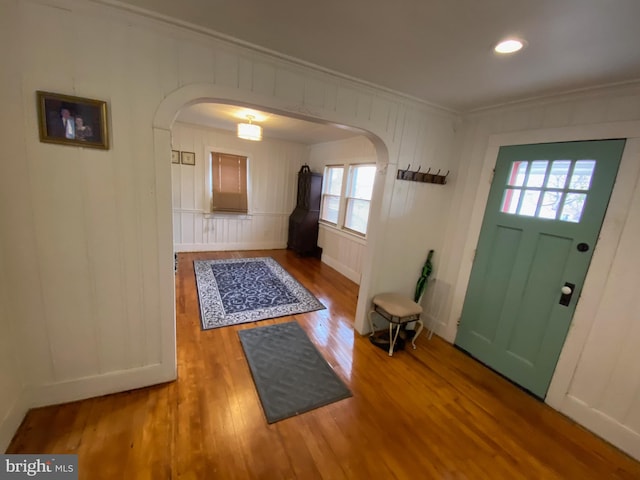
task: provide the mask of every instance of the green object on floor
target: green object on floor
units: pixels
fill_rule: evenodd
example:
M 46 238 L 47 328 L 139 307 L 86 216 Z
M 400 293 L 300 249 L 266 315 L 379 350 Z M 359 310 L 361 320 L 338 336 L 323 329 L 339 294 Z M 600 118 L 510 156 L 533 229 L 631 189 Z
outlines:
M 414 301 L 419 304 L 426 287 L 428 279 L 432 272 L 433 268 L 432 263 L 432 258 L 435 250 L 429 250 L 427 258 L 424 265 L 422 269 L 421 275 L 418 280 L 416 286 L 414 297 Z

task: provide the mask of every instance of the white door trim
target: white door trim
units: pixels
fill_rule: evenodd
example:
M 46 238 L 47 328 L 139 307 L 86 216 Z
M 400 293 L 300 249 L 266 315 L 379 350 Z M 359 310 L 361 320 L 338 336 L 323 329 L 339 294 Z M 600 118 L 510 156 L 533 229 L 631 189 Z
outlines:
M 490 135 L 485 154 L 464 251 L 464 257 L 472 259 L 478 240 L 490 189 L 493 170 L 500 146 L 571 141 L 627 138 L 617 178 L 603 224 L 598 245 L 595 250 L 578 305 L 552 380 L 545 402 L 561 412 L 565 403 L 569 401 L 567 393 L 595 319 L 596 307 L 601 299 L 606 275 L 592 272 L 608 272 L 613 262 L 617 244 L 621 236 L 624 224 L 618 220 L 625 217 L 631 201 L 636 181 L 640 172 L 640 165 L 637 161 L 640 156 L 640 121 L 630 121 L 515 132 Z M 466 292 L 471 271 L 472 261 L 463 263 L 460 272 L 460 284 L 456 291 Z M 453 318 L 459 318 L 464 297 L 458 300 Z

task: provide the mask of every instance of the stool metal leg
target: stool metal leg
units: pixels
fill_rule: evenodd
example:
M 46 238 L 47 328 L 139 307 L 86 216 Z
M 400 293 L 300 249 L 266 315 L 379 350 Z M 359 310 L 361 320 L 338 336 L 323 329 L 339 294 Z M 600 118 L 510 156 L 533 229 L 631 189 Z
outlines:
M 393 328 L 394 324 L 390 323 L 389 327 L 390 331 L 390 343 L 389 356 L 392 356 L 394 348 L 401 326 L 402 325 L 398 324 L 395 333 L 395 335 L 393 335 Z
M 373 308 L 372 310 L 369 311 L 368 316 L 370 327 L 370 336 L 373 336 L 375 332 L 374 327 L 372 316 L 374 312 Z
M 416 348 L 415 341 L 422 331 L 424 326 L 423 321 L 419 319 L 415 321 L 418 325 L 418 327 L 412 339 L 412 344 L 414 351 Z

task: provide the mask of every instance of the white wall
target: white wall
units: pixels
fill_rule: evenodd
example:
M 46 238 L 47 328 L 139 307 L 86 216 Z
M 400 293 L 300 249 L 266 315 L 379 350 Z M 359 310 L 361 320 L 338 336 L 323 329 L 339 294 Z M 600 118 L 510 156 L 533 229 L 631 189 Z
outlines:
M 373 293 L 383 290 L 408 290 L 428 245 L 440 248 L 451 187 L 400 184 L 394 179 L 397 164 L 448 169 L 456 116 L 449 112 L 331 74 L 250 49 L 150 17 L 145 17 L 102 4 L 77 0 L 2 0 L 0 23 L 0 53 L 2 57 L 0 133 L 3 147 L 3 173 L 0 177 L 0 230 L 4 242 L 7 306 L 16 329 L 6 341 L 21 345 L 27 407 L 68 401 L 170 380 L 176 376 L 171 167 L 171 125 L 181 106 L 201 100 L 220 100 L 360 128 L 369 132 L 378 152 L 379 174 L 373 201 L 372 238 L 364 261 L 356 329 L 366 330 L 365 313 Z M 46 144 L 38 140 L 35 90 L 44 90 L 107 100 L 112 147 L 105 151 Z M 420 226 L 410 239 L 388 234 L 388 226 L 406 233 L 419 218 Z M 383 252 L 396 252 L 391 258 L 371 262 Z
M 361 278 L 363 261 L 365 257 L 367 243 L 365 239 L 329 225 L 320 224 L 318 244 L 323 249 L 322 256 L 322 261 L 346 276 L 353 281 L 359 284 Z M 376 149 L 369 139 L 364 136 L 359 136 L 343 140 L 316 144 L 311 146 L 309 156 L 309 165 L 313 171 L 323 173 L 325 165 L 346 165 L 368 163 L 377 164 Z
M 265 59 L 247 64 L 242 57 L 230 55 L 216 55 L 215 72 L 216 83 L 198 83 L 188 84 L 170 93 L 161 103 L 154 120 L 157 184 L 170 190 L 170 170 L 166 154 L 171 149 L 170 130 L 176 114 L 183 105 L 201 101 L 224 101 L 306 119 L 315 119 L 327 123 L 351 126 L 370 132 L 369 137 L 375 146 L 378 160 L 378 173 L 372 201 L 373 216 L 370 220 L 370 236 L 363 268 L 360 291 L 354 327 L 362 334 L 367 330 L 366 314 L 373 294 L 382 291 L 412 291 L 415 278 L 407 278 L 404 267 L 409 265 L 417 274 L 426 254 L 426 249 L 413 250 L 405 244 L 403 248 L 395 249 L 392 244 L 398 240 L 395 236 L 388 236 L 386 226 L 391 214 L 403 216 L 403 212 L 391 212 L 390 205 L 395 200 L 400 207 L 407 198 L 395 199 L 397 183 L 395 179 L 398 162 L 411 163 L 414 167 L 452 169 L 451 158 L 457 117 L 445 111 L 410 101 L 330 76 L 312 75 L 304 69 L 273 59 L 266 63 Z M 421 215 L 429 221 L 419 224 L 415 236 L 424 235 L 424 242 L 438 249 L 443 237 L 439 226 L 445 221 L 449 205 L 447 189 L 439 186 L 430 193 L 428 209 L 408 213 Z M 392 259 L 384 256 L 389 251 L 397 252 Z
M 286 248 L 288 232 L 288 218 L 295 207 L 297 182 L 297 173 L 307 159 L 309 149 L 305 145 L 268 139 L 258 142 L 242 140 L 232 133 L 205 127 L 176 123 L 172 130 L 172 145 L 174 150 L 196 152 L 196 166 L 171 164 L 173 203 L 173 236 L 175 251 L 190 251 Z M 211 150 L 248 156 L 249 165 L 249 215 L 244 216 L 230 215 L 210 215 L 209 156 Z
M 8 154 L 0 189 L 6 197 L 2 229 L 6 252 L 6 277 L 13 279 L 9 288 L 9 310 L 14 313 L 15 337 L 25 340 L 24 364 L 25 381 L 31 406 L 70 400 L 168 380 L 175 376 L 175 351 L 158 325 L 159 318 L 171 322 L 173 307 L 161 306 L 174 292 L 161 278 L 160 272 L 170 273 L 171 254 L 162 263 L 158 247 L 152 121 L 163 91 L 148 53 L 163 48 L 127 24 L 92 9 L 86 2 L 46 5 L 25 1 L 4 1 L 3 6 L 3 58 L 9 59 L 3 72 L 11 81 L 1 92 L 2 102 L 13 115 L 2 119 L 3 143 Z M 108 100 L 113 148 L 107 151 L 75 148 L 38 142 L 35 90 L 46 90 Z
M 0 393 L 0 452 L 4 452 L 27 409 L 23 396 L 23 386 L 24 376 L 18 360 L 19 354 L 19 348 L 15 341 L 15 330 L 11 320 L 12 316 L 7 307 L 8 303 L 7 288 L 8 283 L 5 274 L 4 252 L 2 246 L 2 238 L 0 238 Z
M 0 229 L 4 244 L 4 293 L 15 330 L 5 341 L 20 347 L 27 407 L 54 403 L 161 382 L 175 377 L 175 338 L 172 255 L 171 124 L 184 104 L 202 100 L 223 100 L 360 128 L 369 132 L 378 157 L 378 174 L 372 205 L 371 233 L 364 261 L 355 329 L 366 331 L 365 314 L 372 295 L 381 291 L 411 292 L 427 251 L 435 248 L 435 304 L 442 305 L 440 333 L 450 340 L 454 338 L 492 168 L 485 158 L 492 136 L 509 132 L 564 132 L 602 123 L 615 135 L 627 134 L 617 122 L 640 118 L 640 90 L 631 87 L 471 115 L 457 134 L 457 115 L 335 75 L 220 40 L 213 36 L 99 4 L 77 0 L 3 0 L 0 21 L 0 53 L 2 57 L 0 134 L 3 147 L 3 173 L 0 177 Z M 583 295 L 550 392 L 555 406 L 638 457 L 638 350 L 637 303 L 629 300 L 628 286 L 640 266 L 640 257 L 632 247 L 637 237 L 637 158 L 627 152 L 623 167 L 629 174 L 619 177 L 611 207 L 618 215 L 608 215 L 601 242 L 595 254 L 585 291 L 599 292 L 595 302 Z M 39 89 L 106 100 L 109 105 L 112 149 L 99 151 L 39 143 L 34 92 Z M 452 170 L 446 186 L 414 183 L 394 179 L 397 168 Z
M 322 172 L 325 165 L 347 163 L 366 163 L 377 162 L 378 170 L 386 172 L 388 185 L 388 197 L 381 213 L 372 201 L 372 221 L 383 219 L 379 229 L 369 229 L 366 240 L 328 226 L 320 225 L 319 244 L 323 249 L 322 260 L 358 284 L 367 266 L 366 258 L 373 258 L 377 273 L 373 294 L 385 291 L 394 291 L 412 296 L 429 249 L 435 249 L 434 272 L 422 302 L 428 326 L 436 323 L 449 292 L 437 278 L 441 252 L 444 247 L 444 234 L 448 221 L 447 217 L 456 180 L 455 145 L 457 121 L 440 122 L 409 114 L 402 121 L 403 138 L 398 154 L 397 163 L 388 165 L 381 160 L 373 144 L 364 136 L 312 145 L 308 161 L 314 171 Z M 396 170 L 409 168 L 416 170 L 449 173 L 446 185 L 427 184 L 396 179 Z M 377 255 L 373 253 L 372 245 L 385 245 Z
M 0 347 L 2 378 L 0 388 L 1 395 L 0 418 L 0 452 L 5 449 L 31 403 L 27 398 L 25 386 L 33 381 L 41 381 L 51 373 L 49 346 L 43 318 L 45 314 L 39 279 L 40 268 L 36 254 L 36 243 L 29 166 L 26 160 L 25 119 L 21 95 L 23 77 L 21 51 L 11 46 L 20 35 L 20 26 L 17 21 L 19 10 L 17 2 L 3 2 L 0 18 L 0 55 L 3 60 L 3 73 L 0 77 L 0 96 L 4 105 L 4 114 L 0 119 L 0 138 L 4 147 L 2 157 L 2 174 L 0 180 L 0 328 Z M 35 92 L 30 98 L 29 106 L 35 107 Z
M 452 288 L 439 333 L 452 342 L 460 315 L 490 184 L 491 174 L 500 145 L 608 138 L 628 138 L 616 184 L 577 310 L 549 390 L 546 401 L 634 456 L 640 459 L 640 348 L 639 302 L 637 298 L 640 258 L 637 247 L 640 230 L 640 85 L 598 90 L 583 95 L 574 95 L 482 112 L 468 116 L 465 122 L 460 150 L 460 172 L 466 176 L 456 185 L 451 222 L 448 229 L 444 262 L 447 266 L 440 274 Z

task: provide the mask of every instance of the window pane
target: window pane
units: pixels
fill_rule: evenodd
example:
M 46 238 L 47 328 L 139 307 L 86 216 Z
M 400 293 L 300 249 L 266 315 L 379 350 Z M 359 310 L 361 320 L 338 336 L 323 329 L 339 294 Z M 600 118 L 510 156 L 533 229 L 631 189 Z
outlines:
M 552 161 L 544 160 L 536 160 L 529 163 L 524 161 L 517 161 L 512 163 L 510 175 L 507 183 L 509 187 L 523 186 L 526 188 L 505 188 L 500 209 L 501 212 L 544 219 L 557 220 L 578 223 L 580 220 L 586 199 L 586 193 L 568 193 L 572 190 L 589 190 L 595 168 L 596 160 L 556 160 Z
M 546 191 L 544 194 L 540 210 L 538 216 L 539 218 L 554 219 L 558 216 L 557 215 L 562 197 L 562 192 L 554 191 Z
M 540 195 L 540 190 L 525 190 L 523 198 L 522 203 L 518 212 L 520 215 L 527 216 L 535 216 L 538 202 Z
M 570 184 L 570 189 L 579 190 L 589 190 L 596 162 L 593 160 L 580 160 L 576 162 Z
M 371 200 L 376 169 L 375 165 L 362 165 L 351 167 L 350 190 L 348 194 L 349 197 L 367 200 Z
M 571 164 L 571 160 L 557 160 L 553 161 L 549 177 L 547 181 L 547 188 L 564 188 L 566 183 L 567 178 Z
M 247 213 L 248 209 L 247 188 L 247 158 L 242 156 L 212 152 L 211 159 L 212 204 L 211 205 L 212 211 L 228 212 L 233 213 Z
M 544 183 L 546 173 L 549 161 L 545 160 L 537 160 L 532 162 L 531 167 L 527 181 L 526 185 L 529 187 L 542 187 Z
M 501 212 L 514 214 L 517 210 L 518 202 L 520 197 L 521 191 L 520 189 L 506 189 L 504 195 L 502 205 Z
M 526 170 L 528 165 L 528 161 L 517 161 L 513 162 L 511 170 L 509 177 L 508 186 L 523 186 L 526 173 Z M 513 211 L 509 213 L 514 213 Z
M 338 219 L 339 205 L 340 196 L 334 196 L 324 195 L 323 198 L 322 205 L 321 214 L 320 218 L 324 220 L 332 223 L 337 224 Z
M 568 193 L 565 198 L 560 219 L 560 220 L 570 222 L 578 223 L 580 220 L 587 195 L 582 193 Z
M 341 195 L 343 175 L 344 167 L 326 167 L 323 181 L 324 183 L 324 193 L 340 196 Z
M 368 200 L 352 199 L 348 199 L 347 204 L 346 212 L 345 227 L 363 234 L 366 233 L 370 202 Z

